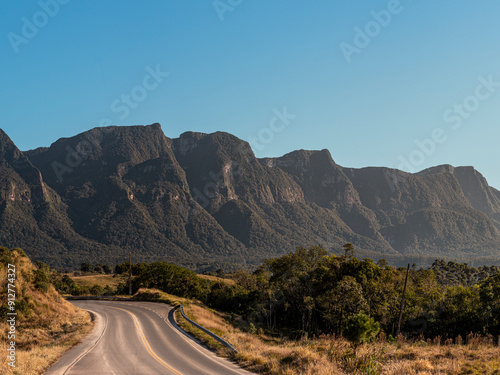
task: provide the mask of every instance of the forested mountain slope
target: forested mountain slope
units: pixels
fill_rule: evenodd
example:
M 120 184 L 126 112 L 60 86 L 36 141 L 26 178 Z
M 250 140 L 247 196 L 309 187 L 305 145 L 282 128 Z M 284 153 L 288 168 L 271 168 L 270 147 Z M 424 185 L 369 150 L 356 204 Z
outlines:
M 346 242 L 354 242 L 359 256 L 384 257 L 397 263 L 409 260 L 427 262 L 437 256 L 469 261 L 479 258 L 500 261 L 500 192 L 489 186 L 483 176 L 471 167 L 440 166 L 414 174 L 386 168 L 345 168 L 336 164 L 328 151 L 295 151 L 278 158 L 257 159 L 247 143 L 230 134 L 221 132 L 210 134 L 187 132 L 175 139 L 166 138 L 159 125 L 96 128 L 71 138 L 60 139 L 49 147 L 20 152 L 4 132 L 0 130 L 0 239 L 5 246 L 22 246 L 30 255 L 58 267 L 76 267 L 82 262 L 121 263 L 132 251 L 135 261 L 169 260 L 188 267 L 201 269 L 223 267 L 227 269 L 256 264 L 263 258 L 289 252 L 297 246 L 319 244 L 336 251 Z

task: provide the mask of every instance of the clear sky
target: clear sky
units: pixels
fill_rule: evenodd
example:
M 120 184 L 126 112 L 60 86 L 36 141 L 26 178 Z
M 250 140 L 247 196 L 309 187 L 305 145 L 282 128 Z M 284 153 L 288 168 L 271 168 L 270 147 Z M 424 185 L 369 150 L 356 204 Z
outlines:
M 474 165 L 494 187 L 500 188 L 500 34 L 500 2 L 463 0 L 340 1 L 324 0 L 164 0 L 132 1 L 43 0 L 2 2 L 0 6 L 0 126 L 22 150 L 49 145 L 60 137 L 69 137 L 94 127 L 107 124 L 126 125 L 161 123 L 166 136 L 175 137 L 188 130 L 205 132 L 226 131 L 251 142 L 258 157 L 279 156 L 296 149 L 329 149 L 336 163 L 347 167 L 385 166 L 413 171 L 440 164 Z

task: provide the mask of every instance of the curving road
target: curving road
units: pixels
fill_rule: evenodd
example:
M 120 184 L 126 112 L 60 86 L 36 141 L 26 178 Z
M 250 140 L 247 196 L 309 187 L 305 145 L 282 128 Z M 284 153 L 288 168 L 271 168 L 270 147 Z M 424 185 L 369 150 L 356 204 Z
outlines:
M 95 301 L 70 301 L 76 306 L 93 312 L 96 317 L 96 325 L 92 333 L 80 344 L 63 355 L 60 360 L 47 371 L 45 375 L 133 375 L 156 375 L 160 374 L 179 375 L 192 375 L 209 374 L 218 375 L 251 374 L 228 360 L 218 357 L 210 351 L 196 343 L 179 328 L 173 318 L 173 308 L 169 305 L 147 302 Z

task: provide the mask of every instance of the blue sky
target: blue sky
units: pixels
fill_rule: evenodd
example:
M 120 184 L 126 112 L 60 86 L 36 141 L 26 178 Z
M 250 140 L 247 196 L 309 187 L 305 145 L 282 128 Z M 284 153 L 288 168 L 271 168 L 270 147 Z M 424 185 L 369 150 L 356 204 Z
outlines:
M 4 3 L 0 4 L 0 79 L 1 127 L 22 150 L 49 145 L 60 137 L 68 137 L 102 124 L 130 125 L 160 122 L 167 137 L 176 137 L 188 130 L 205 132 L 226 131 L 252 143 L 257 156 L 279 156 L 296 149 L 329 149 L 336 163 L 347 167 L 385 166 L 413 171 L 440 164 L 474 165 L 494 187 L 500 188 L 499 158 L 500 118 L 500 3 L 492 1 L 475 2 L 462 0 L 424 1 L 369 1 L 229 0 L 93 1 L 44 0 Z

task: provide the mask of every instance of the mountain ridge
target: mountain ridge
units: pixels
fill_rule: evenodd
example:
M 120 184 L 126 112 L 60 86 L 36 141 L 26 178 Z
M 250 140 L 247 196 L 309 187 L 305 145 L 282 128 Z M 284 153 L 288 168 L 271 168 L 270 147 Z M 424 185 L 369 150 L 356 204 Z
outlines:
M 0 128 L 0 208 L 0 238 L 9 246 L 24 246 L 27 253 L 37 252 L 40 258 L 60 267 L 76 267 L 80 261 L 120 263 L 129 251 L 140 261 L 169 260 L 194 269 L 250 267 L 267 257 L 281 255 L 301 245 L 322 244 L 333 252 L 346 242 L 355 243 L 359 256 L 384 257 L 400 263 L 408 259 L 427 259 L 441 257 L 472 260 L 479 258 L 500 262 L 500 192 L 489 186 L 485 178 L 472 167 L 437 166 L 413 174 L 383 167 L 349 168 L 337 165 L 328 150 L 297 150 L 276 158 L 256 158 L 249 144 L 233 135 L 223 132 L 210 133 L 186 132 L 175 138 L 166 137 L 158 123 L 146 126 L 115 126 L 93 129 L 72 137 L 59 139 L 49 147 L 21 152 Z M 14 201 L 9 201 L 13 183 L 22 190 Z M 20 218 L 22 231 L 14 231 L 16 217 Z

